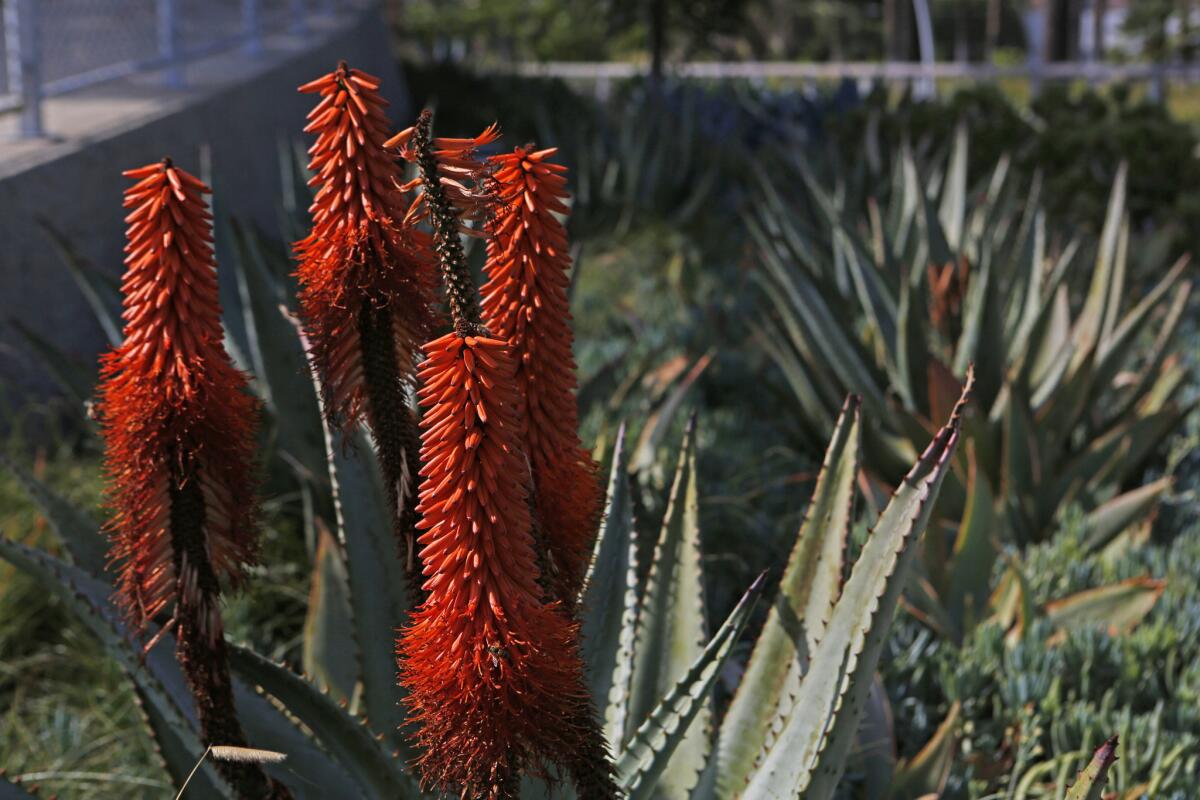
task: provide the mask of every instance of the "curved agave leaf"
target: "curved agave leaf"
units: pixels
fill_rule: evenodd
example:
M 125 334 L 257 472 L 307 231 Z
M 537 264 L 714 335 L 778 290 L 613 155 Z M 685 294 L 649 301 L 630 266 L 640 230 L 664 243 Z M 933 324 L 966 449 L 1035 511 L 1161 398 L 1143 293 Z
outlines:
M 1128 163 L 1122 162 L 1113 183 L 1100 240 L 1095 267 L 1079 322 L 1074 334 L 1082 350 L 1106 338 L 1115 324 L 1115 311 L 1119 306 L 1123 285 L 1124 267 L 1117 262 L 1123 261 L 1120 244 L 1122 230 L 1125 226 L 1125 206 Z
M 267 246 L 257 232 L 234 222 L 232 226 L 233 240 L 237 256 L 232 262 L 247 343 L 247 355 L 256 377 L 256 388 L 266 404 L 274 412 L 273 419 L 278 429 L 279 445 L 289 464 L 302 478 L 322 487 L 327 485 L 326 466 L 321 432 L 318 393 L 310 378 L 304 348 L 284 305 L 284 293 L 273 277 L 268 262 Z
M 1088 513 L 1083 523 L 1086 533 L 1086 548 L 1092 552 L 1099 551 L 1130 526 L 1147 517 L 1156 506 L 1160 498 L 1173 485 L 1173 478 L 1169 476 L 1115 497 Z
M 899 766 L 893 780 L 890 796 L 898 800 L 930 794 L 939 798 L 950 774 L 958 741 L 957 735 L 961 704 L 956 701 L 932 737 L 911 760 L 903 763 Z
M 399 731 L 405 720 L 398 700 L 397 677 L 393 648 L 395 632 L 405 621 L 408 604 L 407 589 L 408 579 L 399 556 L 378 471 L 373 469 L 373 450 L 361 435 L 350 445 L 335 440 L 334 434 L 326 430 L 326 444 L 329 460 L 328 470 L 333 486 L 339 541 L 344 548 L 353 623 L 352 630 L 359 651 L 365 709 L 371 726 L 409 757 L 408 744 Z
M 122 300 L 117 276 L 100 272 L 81 255 L 67 237 L 49 220 L 40 216 L 35 220 L 67 268 L 84 297 L 111 346 L 116 348 L 123 341 L 121 313 Z
M 744 796 L 767 799 L 804 797 L 808 800 L 828 800 L 841 777 L 884 641 L 917 549 L 909 546 L 924 529 L 958 441 L 963 409 L 973 384 L 973 373 L 969 371 L 963 394 L 948 424 L 940 430 L 893 496 L 864 547 L 830 619 L 825 635 L 815 650 L 790 717 L 774 745 L 752 777 Z
M 1166 588 L 1166 580 L 1142 577 L 1130 579 L 1113 584 L 1083 591 L 1048 603 L 1045 609 L 1046 617 L 1059 631 L 1059 636 L 1082 627 L 1099 627 L 1114 635 L 1130 632 L 1150 612 Z
M 954 544 L 954 559 L 944 603 L 959 640 L 984 616 L 987 604 L 989 583 L 997 555 L 993 536 L 998 524 L 993 495 L 988 479 L 978 464 L 974 447 L 968 447 L 968 500 Z
M 954 141 L 944 183 L 938 215 L 948 246 L 955 252 L 962 252 L 965 243 L 964 239 L 967 204 L 967 170 L 968 136 L 965 123 L 960 122 L 956 128 Z
M 1116 760 L 1116 752 L 1118 744 L 1118 736 L 1113 736 L 1104 743 L 1096 750 L 1090 763 L 1080 775 L 1066 796 L 1066 800 L 1101 800 L 1108 770 Z
M 79 410 L 81 419 L 86 423 L 90 423 L 82 413 L 85 405 L 91 398 L 97 381 L 97 373 L 94 366 L 86 365 L 81 362 L 19 320 L 13 319 L 8 323 L 28 344 L 50 376 L 72 402 L 74 408 Z
M 401 771 L 402 760 L 389 755 L 366 727 L 308 681 L 246 648 L 230 645 L 230 661 L 234 671 L 244 679 L 256 684 L 277 700 L 311 730 L 318 741 L 345 766 L 370 798 L 420 798 L 420 793 L 413 781 Z
M 740 684 L 720 727 L 715 758 L 717 797 L 734 797 L 743 789 L 760 754 L 765 751 L 772 728 L 777 732 L 789 715 L 810 655 L 823 635 L 841 586 L 860 451 L 860 400 L 852 396 L 847 399 L 831 439 L 809 505 L 784 572 L 777 597 L 772 606 Z
M 81 510 L 74 506 L 4 453 L 0 453 L 0 467 L 8 470 L 29 498 L 45 517 L 60 543 L 70 556 L 73 563 L 91 575 L 108 580 L 106 572 L 107 550 L 105 538 L 99 531 L 99 525 Z
M 704 651 L 706 639 L 702 572 L 701 568 L 695 445 L 695 420 L 693 416 L 687 429 L 638 619 L 631 686 L 627 716 L 639 725 L 652 716 L 660 701 L 687 672 Z M 712 711 L 709 703 L 703 701 L 690 717 L 690 726 L 677 746 L 677 755 L 667 767 L 662 792 L 665 797 L 686 799 L 706 763 L 711 747 L 709 732 Z M 625 737 L 633 732 L 626 728 Z
M 633 668 L 634 646 L 638 607 L 638 562 L 625 442 L 625 428 L 623 424 L 618 433 L 613 454 L 604 521 L 595 545 L 591 564 L 580 596 L 582 655 L 588 670 L 590 692 L 598 707 L 604 710 L 606 739 L 611 743 L 625 740 L 625 726 L 630 723 L 626 714 Z
M 638 800 L 660 795 L 671 796 L 676 788 L 665 781 L 660 786 L 658 780 L 669 768 L 675 751 L 687 736 L 695 718 L 706 706 L 707 699 L 721 669 L 754 609 L 765 582 L 765 573 L 757 578 L 703 651 L 652 712 L 619 755 L 615 764 L 619 785 L 628 792 L 629 800 Z
M 311 576 L 303 639 L 303 670 L 340 701 L 349 702 L 353 697 L 359 671 L 350 605 L 347 570 L 339 546 L 319 517 L 315 520 L 317 545 Z
M 80 570 L 34 548 L 0 537 L 0 557 L 37 579 L 41 585 L 61 598 L 83 624 L 105 645 L 106 651 L 115 658 L 145 701 L 147 720 L 156 739 L 160 752 L 172 777 L 190 772 L 203 749 L 195 731 L 194 714 L 180 675 L 174 671 L 184 698 L 177 697 L 164 682 L 160 682 L 158 670 L 165 654 L 157 648 L 149 653 L 144 667 L 130 644 L 132 637 L 107 599 L 111 588 Z M 193 779 L 193 787 L 205 786 L 214 797 L 230 797 L 229 791 L 210 765 L 205 764 Z

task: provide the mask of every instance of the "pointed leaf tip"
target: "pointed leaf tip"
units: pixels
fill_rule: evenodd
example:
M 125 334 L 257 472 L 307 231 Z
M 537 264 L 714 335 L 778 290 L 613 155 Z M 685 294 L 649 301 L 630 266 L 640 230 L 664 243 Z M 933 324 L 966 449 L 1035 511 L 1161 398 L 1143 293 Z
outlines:
M 970 362 L 967 368 L 964 385 L 959 399 L 954 406 L 948 426 L 949 425 L 957 429 L 960 423 L 962 414 L 965 408 L 972 398 L 975 382 L 975 370 L 974 363 Z
M 747 590 L 746 595 L 750 598 L 754 597 L 763 590 L 769 570 L 763 570 L 758 575 Z
M 1117 759 L 1116 752 L 1119 742 L 1118 735 L 1113 735 L 1096 750 L 1089 764 L 1079 775 L 1067 795 L 1066 800 L 1101 800 L 1107 777 L 1108 770 Z

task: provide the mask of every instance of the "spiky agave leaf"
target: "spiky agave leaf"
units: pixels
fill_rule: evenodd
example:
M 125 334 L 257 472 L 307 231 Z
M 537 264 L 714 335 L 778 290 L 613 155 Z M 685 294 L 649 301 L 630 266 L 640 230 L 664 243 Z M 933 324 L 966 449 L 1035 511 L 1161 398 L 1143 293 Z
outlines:
M 703 653 L 708 638 L 701 561 L 698 481 L 695 442 L 695 417 L 688 424 L 668 502 L 638 614 L 632 674 L 626 714 L 631 725 L 625 728 L 623 742 L 613 742 L 614 746 L 624 745 L 654 710 Z M 711 697 L 702 697 L 677 747 L 676 755 L 667 766 L 661 785 L 664 796 L 686 798 L 696 784 L 712 750 L 711 729 L 713 711 Z
M 777 596 L 755 645 L 749 663 L 719 730 L 716 757 L 717 794 L 721 797 L 737 797 L 744 788 L 757 760 L 789 715 L 809 659 L 822 638 L 841 589 L 845 552 L 853 510 L 854 485 L 857 478 L 860 441 L 860 406 L 858 398 L 849 397 L 827 449 L 814 491 L 783 575 Z
M 970 373 L 966 388 L 947 425 L 940 430 L 899 487 L 878 522 L 853 569 L 803 679 L 790 718 L 751 778 L 743 796 L 774 799 L 804 797 L 808 800 L 824 800 L 831 797 L 845 767 L 845 758 L 854 736 L 888 628 L 894 614 L 916 548 L 910 547 L 924 529 L 958 441 L 963 409 L 971 388 Z
M 1102 744 L 1095 752 L 1088 766 L 1081 772 L 1069 791 L 1066 800 L 1100 800 L 1103 796 L 1108 770 L 1117 759 L 1118 737 L 1114 735 Z
M 756 604 L 765 582 L 765 576 L 760 574 L 704 649 L 641 725 L 623 749 L 616 762 L 619 781 L 631 800 L 678 794 L 679 783 L 659 780 L 669 768 L 673 753 L 688 733 L 691 723 L 704 707 L 722 667 L 730 655 Z

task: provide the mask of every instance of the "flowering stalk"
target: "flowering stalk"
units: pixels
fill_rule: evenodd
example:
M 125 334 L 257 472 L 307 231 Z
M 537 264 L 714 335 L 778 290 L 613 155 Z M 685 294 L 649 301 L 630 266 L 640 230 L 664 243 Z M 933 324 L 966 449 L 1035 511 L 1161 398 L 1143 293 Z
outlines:
M 601 495 L 597 466 L 579 440 L 573 337 L 567 294 L 571 262 L 565 229 L 555 215 L 567 213 L 564 167 L 549 160 L 556 149 L 536 151 L 521 147 L 489 159 L 495 208 L 489 223 L 488 258 L 484 269 L 488 279 L 482 289 L 484 322 L 493 334 L 508 342 L 518 363 L 517 376 L 526 422 L 524 448 L 531 462 L 537 520 L 545 540 L 555 594 L 569 608 L 573 607 L 588 565 L 601 511 Z
M 430 131 L 431 116 L 425 111 L 412 135 L 456 330 L 427 344 L 419 372 L 422 434 L 419 541 L 428 596 L 397 643 L 402 678 L 424 751 L 418 762 L 426 786 L 446 790 L 456 787 L 470 798 L 517 798 L 521 772 L 542 770 L 548 762 L 563 765 L 572 773 L 583 797 L 615 797 L 607 755 L 585 687 L 577 641 L 578 629 L 559 605 L 544 598 L 528 500 L 528 467 L 522 446 L 525 423 L 512 352 L 507 342 L 490 336 L 482 327 L 477 295 L 458 242 L 458 215 L 441 189 Z
M 397 537 L 406 542 L 412 563 L 419 444 L 414 412 L 408 401 L 408 391 L 415 379 L 415 359 L 421 342 L 427 339 L 435 326 L 436 270 L 429 236 L 406 219 L 407 202 L 399 186 L 403 174 L 383 151 L 388 125 L 377 79 L 342 63 L 335 71 L 299 88 L 322 98 L 310 113 L 306 131 L 318 135 L 309 152 L 315 198 L 310 210 L 312 225 L 310 235 L 296 244 L 301 313 L 322 390 L 325 412 L 332 426 L 348 432 L 364 421 L 373 434 Z
M 124 282 L 124 344 L 103 357 L 99 412 L 105 442 L 110 501 L 115 513 L 109 523 L 112 559 L 120 564 L 118 599 L 131 623 L 141 630 L 149 619 L 170 613 L 163 630 L 176 629 L 177 657 L 194 698 L 205 744 L 245 747 L 246 741 L 235 711 L 219 606 L 220 578 L 237 584 L 256 551 L 255 519 L 254 436 L 258 407 L 223 347 L 209 209 L 201 196 L 209 188 L 168 160 L 123 173 L 137 182 L 125 192 L 125 207 L 129 209 Z M 259 765 L 223 763 L 218 768 L 241 797 L 291 798 L 287 789 L 268 778 Z
M 431 134 L 432 112 L 425 108 L 419 117 L 417 125 L 412 129 L 411 149 L 420 173 L 420 179 L 424 188 L 424 206 L 434 232 L 435 247 L 455 331 L 461 336 L 482 332 L 481 311 L 477 292 L 467 264 L 460 236 L 459 213 L 439 175 L 439 160 Z

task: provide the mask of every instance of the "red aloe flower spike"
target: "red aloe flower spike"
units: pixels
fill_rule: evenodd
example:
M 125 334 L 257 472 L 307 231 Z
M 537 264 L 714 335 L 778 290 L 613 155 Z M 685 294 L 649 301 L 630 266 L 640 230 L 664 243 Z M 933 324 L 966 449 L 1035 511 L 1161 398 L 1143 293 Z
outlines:
M 330 423 L 348 433 L 364 420 L 371 428 L 387 487 L 395 532 L 412 549 L 418 441 L 414 412 L 408 403 L 407 388 L 413 385 L 417 351 L 436 326 L 436 273 L 430 237 L 406 218 L 408 202 L 400 185 L 404 175 L 383 148 L 387 135 L 386 103 L 378 93 L 379 80 L 342 63 L 337 70 L 299 88 L 322 97 L 310 114 L 306 131 L 318 135 L 309 151 L 316 195 L 311 209 L 312 233 L 296 244 L 301 314 L 311 346 L 311 357 L 321 383 L 325 411 Z
M 168 160 L 124 173 L 137 181 L 125 194 L 127 230 L 123 345 L 103 357 L 99 412 L 105 443 L 109 498 L 115 513 L 109 523 L 112 560 L 120 565 L 117 598 L 132 624 L 141 630 L 149 619 L 169 612 L 176 633 L 177 656 L 194 698 L 205 741 L 210 744 L 246 746 L 234 707 L 219 604 L 220 578 L 236 584 L 256 552 L 254 447 L 258 404 L 246 391 L 246 377 L 235 369 L 223 347 L 210 214 L 201 194 L 210 189 Z M 255 764 L 219 764 L 222 773 L 243 798 L 291 798 Z
M 421 554 L 428 597 L 397 645 L 403 679 L 424 754 L 418 762 L 426 784 L 443 790 L 458 786 L 470 797 L 515 797 L 514 774 L 537 768 L 545 760 L 565 762 L 581 749 L 585 734 L 576 722 L 579 703 L 586 703 L 574 625 L 557 608 L 543 602 L 526 493 L 519 398 L 514 383 L 515 364 L 505 341 L 450 333 L 428 344 L 420 372 L 422 417 Z
M 424 111 L 412 136 L 412 147 L 421 175 L 456 330 L 426 345 L 419 398 L 426 411 L 422 419 L 421 555 L 428 597 L 396 644 L 402 677 L 425 754 L 418 761 L 426 787 L 461 788 L 464 798 L 517 798 L 521 772 L 540 771 L 546 762 L 563 763 L 571 773 L 582 798 L 617 797 L 606 750 L 583 679 L 577 626 L 559 606 L 544 599 L 528 499 L 529 471 L 523 450 L 524 426 L 522 399 L 515 384 L 516 364 L 507 343 L 481 333 L 478 298 L 457 234 L 458 215 L 444 191 L 430 137 L 431 113 Z
M 484 269 L 488 279 L 482 289 L 484 322 L 493 335 L 508 341 L 518 361 L 517 380 L 525 404 L 526 438 L 523 445 L 531 460 L 537 521 L 546 543 L 556 596 L 569 608 L 573 606 L 585 575 L 601 512 L 602 495 L 596 465 L 577 437 L 576 368 L 572 354 L 573 336 L 567 294 L 571 264 L 566 233 L 556 214 L 566 214 L 565 167 L 548 160 L 557 150 L 531 151 L 527 148 L 516 148 L 513 152 L 490 157 L 491 181 L 496 201 L 489 227 L 488 258 Z

